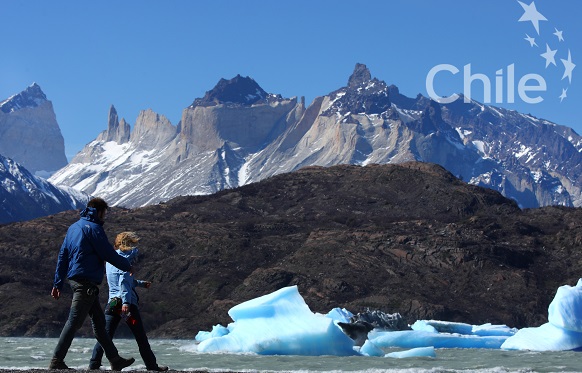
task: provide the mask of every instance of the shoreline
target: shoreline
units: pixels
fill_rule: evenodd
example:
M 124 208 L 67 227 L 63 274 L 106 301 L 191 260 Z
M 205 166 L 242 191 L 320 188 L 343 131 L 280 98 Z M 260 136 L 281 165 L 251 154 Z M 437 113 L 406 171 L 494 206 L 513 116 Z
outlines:
M 97 372 L 114 372 L 113 370 L 107 369 L 91 370 L 93 369 L 54 369 L 42 368 L 20 369 L 8 369 L 0 368 L 0 373 L 20 373 L 24 372 L 33 373 L 56 373 Z M 125 372 L 152 372 L 154 371 L 143 369 L 127 369 L 127 368 L 122 371 Z M 205 370 L 188 370 L 188 373 L 209 373 L 209 371 Z M 166 372 L 183 372 L 183 371 L 171 369 Z M 229 370 L 228 373 L 236 373 L 238 372 Z M 214 371 L 213 369 L 212 373 L 221 373 L 218 371 Z M 245 370 L 245 373 L 247 373 L 250 371 Z

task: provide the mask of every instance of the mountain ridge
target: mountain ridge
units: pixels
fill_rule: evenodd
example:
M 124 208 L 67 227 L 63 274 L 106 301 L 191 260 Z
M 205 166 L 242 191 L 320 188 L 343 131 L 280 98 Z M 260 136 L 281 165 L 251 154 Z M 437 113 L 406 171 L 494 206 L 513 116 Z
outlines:
M 290 172 L 309 165 L 396 163 L 414 160 L 440 164 L 456 175 L 474 184 L 492 188 L 517 201 L 524 208 L 551 205 L 582 206 L 582 138 L 573 130 L 542 119 L 473 101 L 466 103 L 461 100 L 448 104 L 439 104 L 421 95 L 411 98 L 401 95 L 397 87 L 373 77 L 366 65 L 358 63 L 345 86 L 315 100 L 306 108 L 304 101 L 266 92 L 251 78 L 238 75 L 231 80 L 221 79 L 215 87 L 184 110 L 177 126 L 162 116 L 149 111 L 141 111 L 132 132 L 123 123 L 124 139 L 100 136 L 84 148 L 73 160 L 50 179 L 54 183 L 80 188 L 87 193 L 102 195 L 117 205 L 135 207 L 167 200 L 175 196 L 206 194 L 260 180 L 282 172 Z M 114 148 L 121 154 L 114 159 L 110 158 Z M 150 140 L 139 140 L 147 132 Z

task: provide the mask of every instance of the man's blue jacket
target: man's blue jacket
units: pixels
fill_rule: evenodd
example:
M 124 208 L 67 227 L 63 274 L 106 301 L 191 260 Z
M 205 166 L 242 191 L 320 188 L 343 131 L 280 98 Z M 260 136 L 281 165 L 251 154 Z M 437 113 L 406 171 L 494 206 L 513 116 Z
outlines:
M 102 226 L 103 222 L 98 219 L 96 208 L 88 207 L 81 212 L 81 219 L 70 226 L 59 252 L 53 287 L 62 290 L 65 278 L 80 281 L 88 281 L 97 285 L 102 283 L 105 270 L 105 261 L 124 271 L 131 271 L 130 261 L 118 254 L 109 242 Z

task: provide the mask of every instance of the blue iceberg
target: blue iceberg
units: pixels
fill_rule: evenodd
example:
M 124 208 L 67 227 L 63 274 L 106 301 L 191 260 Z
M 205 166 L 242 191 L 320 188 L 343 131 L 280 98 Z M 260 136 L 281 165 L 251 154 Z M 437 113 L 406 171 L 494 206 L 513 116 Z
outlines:
M 507 339 L 500 348 L 515 350 L 549 351 L 576 350 L 582 348 L 582 278 L 574 287 L 567 285 L 559 287 L 555 296 L 548 308 L 548 322 L 538 327 L 520 329 L 515 335 Z
M 352 322 L 353 313 L 345 309 L 335 308 L 326 315 L 313 313 L 299 293 L 297 286 L 286 287 L 272 293 L 242 303 L 230 309 L 228 313 L 233 321 L 226 327 L 217 324 L 210 332 L 200 331 L 196 337 L 197 344 L 190 349 L 204 353 L 252 353 L 264 355 L 324 355 L 347 356 L 356 355 L 400 358 L 407 357 L 435 357 L 434 348 L 474 348 L 547 351 L 582 349 L 582 278 L 576 286 L 561 285 L 549 307 L 549 322 L 539 327 L 518 330 L 504 325 L 483 324 L 479 325 L 433 320 L 418 320 L 407 330 L 390 331 L 377 326 L 367 334 L 367 338 L 359 348 L 338 324 Z M 384 349 L 406 349 L 385 354 Z
M 390 331 L 386 332 L 373 330 L 368 336 L 369 340 L 377 346 L 381 348 L 390 348 L 394 347 L 407 348 L 419 348 L 423 347 L 446 348 L 476 348 L 499 349 L 508 337 L 506 336 L 489 336 L 467 335 L 452 333 L 444 333 L 412 330 L 408 331 Z
M 341 356 L 358 355 L 353 348 L 353 340 L 343 333 L 331 318 L 312 312 L 298 292 L 297 286 L 291 286 L 235 306 L 228 313 L 235 322 L 228 325 L 228 334 L 204 339 L 198 346 L 198 352 L 216 352 L 253 353 L 267 355 L 336 355 Z

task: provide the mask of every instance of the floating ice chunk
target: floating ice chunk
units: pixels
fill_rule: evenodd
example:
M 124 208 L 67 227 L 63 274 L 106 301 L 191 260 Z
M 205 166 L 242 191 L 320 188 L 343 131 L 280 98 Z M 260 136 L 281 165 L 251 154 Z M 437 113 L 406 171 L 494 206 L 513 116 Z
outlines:
M 209 352 L 254 353 L 266 355 L 333 355 L 344 356 L 357 355 L 353 348 L 354 344 L 352 339 L 345 335 L 332 319 L 312 312 L 298 292 L 297 286 L 291 286 L 279 290 L 275 292 L 240 304 L 232 308 L 228 313 L 235 322 L 228 325 L 229 333 L 224 336 L 209 338 L 201 342 L 198 346 L 198 352 Z
M 409 350 L 393 352 L 386 354 L 385 357 L 399 358 L 420 357 L 437 357 L 435 352 L 434 347 L 421 347 L 419 348 L 414 348 Z
M 211 332 L 205 331 L 199 331 L 196 336 L 195 339 L 196 341 L 201 342 L 206 339 L 216 337 L 220 337 L 225 335 L 229 333 L 229 329 L 221 325 L 214 325 Z
M 473 325 L 464 323 L 433 320 L 419 320 L 412 325 L 412 330 L 418 330 L 431 331 L 431 326 L 436 332 L 445 333 L 456 333 L 466 335 L 489 336 L 513 336 L 517 331 L 517 329 L 509 327 L 505 325 L 493 325 L 490 323 L 479 325 Z
M 360 349 L 360 353 L 365 356 L 373 356 L 380 357 L 384 356 L 384 351 L 383 351 L 377 346 L 369 340 L 366 340 L 366 341 Z
M 438 333 L 438 332 L 434 326 L 430 325 L 424 320 L 418 320 L 412 325 L 411 326 L 412 330 L 418 331 L 422 331 L 432 333 Z
M 411 331 L 395 331 L 387 332 L 373 331 L 369 333 L 368 338 L 377 346 L 383 348 L 391 347 L 412 348 L 422 347 L 449 348 L 478 348 L 495 349 L 499 348 L 508 337 L 506 336 L 480 336 L 430 332 L 413 330 Z
M 326 315 L 326 317 L 328 317 L 335 321 L 339 322 L 350 323 L 350 320 L 353 315 L 354 314 L 344 308 L 337 308 L 337 307 L 329 311 Z
M 434 327 L 438 332 L 443 333 L 455 333 L 468 335 L 472 334 L 473 325 L 468 324 L 464 323 L 443 321 L 433 320 L 424 320 L 427 324 Z
M 508 338 L 501 346 L 502 349 L 515 350 L 548 351 L 557 351 L 572 350 L 582 346 L 582 333 L 578 332 L 570 331 L 563 329 L 549 323 L 545 323 L 539 327 L 525 328 L 521 329 L 513 336 Z
M 573 350 L 582 347 L 582 279 L 580 279 L 575 287 L 567 285 L 559 287 L 554 298 L 548 308 L 548 318 L 549 322 L 536 328 L 528 328 L 520 329 L 516 334 L 505 341 L 501 348 L 506 349 L 545 351 Z
M 472 334 L 480 336 L 512 336 L 517 332 L 517 328 L 510 328 L 505 325 L 494 325 L 487 323 L 479 326 L 475 325 L 472 328 Z

